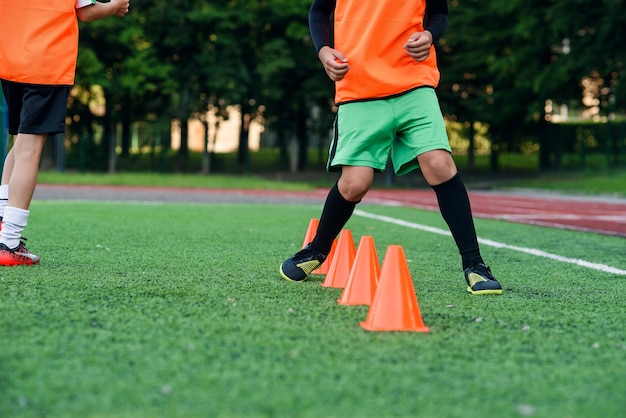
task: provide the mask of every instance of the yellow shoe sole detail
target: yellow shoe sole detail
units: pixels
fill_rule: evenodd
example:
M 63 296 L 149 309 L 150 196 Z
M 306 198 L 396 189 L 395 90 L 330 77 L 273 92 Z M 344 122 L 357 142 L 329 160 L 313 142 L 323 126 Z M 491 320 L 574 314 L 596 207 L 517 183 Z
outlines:
M 502 289 L 495 289 L 479 290 L 475 291 L 471 289 L 468 285 L 467 290 L 468 292 L 474 295 L 492 295 L 490 294 L 498 295 L 502 294 Z

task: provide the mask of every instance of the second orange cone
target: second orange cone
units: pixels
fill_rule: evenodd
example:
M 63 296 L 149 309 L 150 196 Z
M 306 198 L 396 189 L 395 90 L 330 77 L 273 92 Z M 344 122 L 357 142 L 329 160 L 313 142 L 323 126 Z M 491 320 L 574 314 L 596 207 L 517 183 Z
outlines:
M 351 271 L 346 286 L 338 303 L 344 305 L 371 305 L 376 292 L 380 275 L 380 265 L 372 236 L 362 236 L 359 243 Z
M 355 258 L 356 252 L 352 234 L 350 230 L 344 229 L 340 233 L 336 248 L 330 264 L 329 270 L 324 281 L 321 285 L 325 287 L 341 288 L 345 287 Z
M 429 328 L 423 322 L 419 306 L 403 248 L 398 245 L 392 245 L 388 247 L 382 266 L 380 278 L 375 296 L 367 315 L 366 321 L 359 324 L 368 331 L 403 331 L 428 332 Z
M 316 234 L 319 223 L 319 219 L 314 218 L 310 220 L 302 245 L 301 249 L 302 249 L 314 239 Z
M 316 274 L 323 275 L 327 274 L 329 271 L 330 266 L 334 257 L 337 245 L 337 240 L 336 238 L 333 242 L 330 252 L 327 257 L 325 261 L 315 270 L 311 274 Z

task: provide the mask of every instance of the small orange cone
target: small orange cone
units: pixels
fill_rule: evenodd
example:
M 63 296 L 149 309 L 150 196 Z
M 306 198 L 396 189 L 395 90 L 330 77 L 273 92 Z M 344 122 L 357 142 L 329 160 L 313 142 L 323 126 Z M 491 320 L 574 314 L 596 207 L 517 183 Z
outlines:
M 344 305 L 371 305 L 376 292 L 380 275 L 380 265 L 372 236 L 362 236 L 359 243 L 351 271 L 346 286 L 338 303 Z
M 319 223 L 319 219 L 311 219 L 303 241 L 301 249 L 302 248 L 303 248 L 312 241 L 315 237 Z
M 335 253 L 338 241 L 339 240 L 335 239 L 332 244 L 330 252 L 327 257 L 325 261 L 315 270 L 310 274 L 318 274 L 323 275 L 328 273 L 331 264 Z
M 327 275 L 324 281 L 321 285 L 325 287 L 344 288 L 347 282 L 355 257 L 356 251 L 351 231 L 344 228 L 340 234 L 335 252 L 332 259 Z
M 377 290 L 365 322 L 360 323 L 361 327 L 370 331 L 403 331 L 428 332 L 429 328 L 423 322 L 416 295 L 406 260 L 403 248 L 398 245 L 390 245 L 387 250 L 383 263 Z

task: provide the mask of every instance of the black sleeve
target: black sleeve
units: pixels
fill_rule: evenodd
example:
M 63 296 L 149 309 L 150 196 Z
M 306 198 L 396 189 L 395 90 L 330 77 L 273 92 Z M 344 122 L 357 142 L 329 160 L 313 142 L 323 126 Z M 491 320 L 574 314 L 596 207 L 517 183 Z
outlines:
M 448 24 L 448 9 L 447 0 L 426 0 L 425 25 L 425 29 L 431 32 L 433 36 L 433 41 L 439 39 L 444 32 Z
M 311 37 L 317 52 L 323 47 L 331 45 L 330 34 L 330 17 L 334 11 L 336 4 L 336 0 L 313 0 L 309 13 L 309 26 Z

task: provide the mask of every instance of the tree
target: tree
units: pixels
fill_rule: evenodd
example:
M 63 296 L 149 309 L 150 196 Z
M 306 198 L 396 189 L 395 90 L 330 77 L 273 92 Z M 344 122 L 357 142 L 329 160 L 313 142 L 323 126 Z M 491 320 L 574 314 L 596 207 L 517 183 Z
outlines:
M 442 92 L 442 107 L 454 118 L 463 122 L 481 121 L 489 125 L 494 157 L 500 149 L 517 150 L 524 138 L 536 134 L 536 124 L 545 122 L 544 109 L 547 99 L 567 100 L 574 96 L 575 89 L 571 88 L 573 77 L 572 71 L 561 64 L 558 47 L 563 39 L 548 19 L 554 3 L 536 0 L 495 0 L 487 3 L 474 0 L 463 0 L 450 4 L 450 24 L 441 44 Z M 497 169 L 497 160 L 493 158 L 492 167 Z
M 168 101 L 169 90 L 173 88 L 170 75 L 172 71 L 172 67 L 158 59 L 157 50 L 145 30 L 145 16 L 131 13 L 122 19 L 115 18 L 105 19 L 81 25 L 80 49 L 76 80 L 76 85 L 86 98 L 81 102 L 86 103 L 99 98 L 93 96 L 93 85 L 103 88 L 104 95 L 101 99 L 106 108 L 103 116 L 99 117 L 103 121 L 105 129 L 103 148 L 109 156 L 108 171 L 115 171 L 116 140 L 115 127 L 119 122 L 123 125 L 122 155 L 128 155 L 130 143 L 130 124 L 136 121 L 147 120 L 154 121 L 159 117 L 161 110 Z M 83 112 L 83 124 L 90 133 L 91 121 L 98 118 L 91 113 Z M 80 110 L 71 106 L 70 113 Z
M 317 57 L 309 34 L 308 15 L 309 0 L 277 0 L 272 3 L 271 15 L 266 17 L 268 28 L 267 41 L 262 45 L 258 71 L 262 85 L 261 100 L 265 107 L 264 116 L 269 126 L 277 132 L 280 139 L 281 159 L 284 166 L 288 161 L 287 140 L 292 134 L 296 138 L 298 149 L 296 169 L 301 170 L 307 167 L 310 134 L 317 130 L 313 123 L 313 115 L 317 110 L 319 123 L 327 132 L 331 125 L 333 114 L 331 107 L 333 94 L 333 84 L 326 76 Z
M 621 45 L 621 40 L 626 38 L 626 30 L 620 17 L 626 5 L 626 0 L 604 0 L 600 1 L 582 0 L 573 0 L 566 3 L 554 1 L 547 18 L 552 24 L 558 40 L 562 42 L 559 57 L 561 71 L 565 72 L 579 83 L 573 84 L 576 88 L 574 98 L 581 101 L 581 80 L 586 77 L 593 77 L 598 85 L 598 102 L 599 114 L 606 116 L 614 113 L 626 111 L 626 87 L 625 76 L 626 52 Z M 550 82 L 551 73 L 547 72 L 537 80 L 545 85 Z

